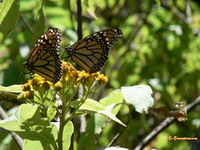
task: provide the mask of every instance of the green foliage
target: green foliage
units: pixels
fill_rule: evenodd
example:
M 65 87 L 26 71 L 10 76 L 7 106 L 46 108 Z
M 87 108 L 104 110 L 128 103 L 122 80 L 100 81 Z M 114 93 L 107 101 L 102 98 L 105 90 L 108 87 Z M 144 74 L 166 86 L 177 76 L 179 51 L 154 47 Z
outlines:
M 50 146 L 55 147 L 56 131 L 56 130 L 55 126 L 53 126 L 48 122 L 47 118 L 42 118 L 42 117 L 37 106 L 32 106 L 29 104 L 24 104 L 19 107 L 19 111 L 17 112 L 12 116 L 7 119 L 0 121 L 0 127 L 2 127 L 10 131 L 14 131 L 24 139 L 29 139 L 27 140 L 36 141 L 34 140 L 40 141 L 40 145 L 43 145 L 44 147 L 48 147 Z
M 119 40 L 109 53 L 109 57 L 102 71 L 107 76 L 109 80 L 106 86 L 97 90 L 86 99 L 85 103 L 81 104 L 80 99 L 72 101 L 70 108 L 73 109 L 80 108 L 74 116 L 77 117 L 84 114 L 91 114 L 86 117 L 86 127 L 84 132 L 80 133 L 78 124 L 69 122 L 64 127 L 64 140 L 63 148 L 68 149 L 70 144 L 74 144 L 76 149 L 90 149 L 105 148 L 119 131 L 124 130 L 115 144 L 125 148 L 132 149 L 157 125 L 162 121 L 151 114 L 139 114 L 123 100 L 123 96 L 119 89 L 123 86 L 129 86 L 145 84 L 151 86 L 153 91 L 153 96 L 156 101 L 156 106 L 166 106 L 171 109 L 175 109 L 174 102 L 183 102 L 185 105 L 190 103 L 199 96 L 200 84 L 200 57 L 199 53 L 200 45 L 200 24 L 200 6 L 198 1 L 191 0 L 189 7 L 192 11 L 186 10 L 188 1 L 171 1 L 173 0 L 164 1 L 154 0 L 156 1 L 108 0 L 82 0 L 82 27 L 84 37 L 97 31 L 108 28 L 120 28 L 123 32 L 123 38 Z M 23 72 L 23 63 L 27 57 L 28 53 L 43 32 L 50 27 L 58 28 L 62 31 L 61 56 L 65 55 L 62 48 L 73 44 L 77 39 L 77 6 L 76 1 L 71 1 L 53 0 L 49 1 L 33 0 L 4 0 L 0 5 L 0 86 L 0 91 L 18 94 L 21 90 L 21 86 L 24 82 L 21 76 Z M 1 126 L 10 131 L 15 131 L 24 138 L 24 149 L 29 149 L 31 148 L 40 149 L 45 146 L 52 150 L 55 147 L 57 131 L 57 127 L 49 122 L 54 120 L 58 112 L 58 104 L 54 105 L 56 97 L 51 98 L 55 91 L 48 91 L 43 102 L 36 98 L 34 99 L 38 106 L 24 105 L 19 106 L 20 111 L 8 120 L 1 121 Z M 168 136 L 191 137 L 195 137 L 199 136 L 199 107 L 188 114 L 188 121 L 171 126 L 168 130 L 164 130 L 149 146 L 159 149 L 181 149 L 191 147 L 191 142 L 173 142 L 168 140 Z M 6 149 L 6 143 L 9 149 L 13 149 L 11 139 L 7 132 L 1 131 L 2 136 L 0 140 L 0 149 Z M 1 105 L 8 109 L 16 106 L 5 101 L 1 101 Z M 73 95 L 72 90 L 65 98 L 67 99 Z M 71 134 L 74 134 L 74 141 L 70 141 Z M 36 136 L 41 141 L 33 141 Z M 125 123 L 127 129 L 120 125 Z M 3 86 L 9 86 L 7 89 Z M 26 123 L 30 121 L 31 125 Z

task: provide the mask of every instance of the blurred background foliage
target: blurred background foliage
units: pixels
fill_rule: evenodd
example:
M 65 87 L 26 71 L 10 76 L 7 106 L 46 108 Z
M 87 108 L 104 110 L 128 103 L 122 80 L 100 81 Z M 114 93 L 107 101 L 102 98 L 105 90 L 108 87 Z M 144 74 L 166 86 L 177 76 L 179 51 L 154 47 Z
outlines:
M 139 84 L 149 84 L 153 89 L 156 106 L 166 106 L 171 109 L 174 109 L 174 102 L 183 102 L 187 105 L 194 100 L 199 94 L 200 90 L 200 53 L 200 2 L 197 0 L 103 0 L 82 0 L 82 19 L 83 37 L 100 30 L 108 28 L 120 28 L 123 32 L 123 38 L 117 42 L 110 52 L 108 60 L 102 72 L 108 76 L 109 80 L 108 84 L 97 92 L 91 96 L 97 100 L 107 95 L 112 91 L 121 87 Z M 76 31 L 77 27 L 77 10 L 76 1 L 68 0 L 27 0 L 4 0 L 0 5 L 0 85 L 6 86 L 24 83 L 21 76 L 23 69 L 22 63 L 26 60 L 27 55 L 41 34 L 50 27 L 59 28 L 62 32 L 63 37 L 61 45 L 61 53 L 63 53 L 64 47 L 72 44 L 77 41 L 77 35 Z M 188 149 L 199 144 L 186 141 L 177 142 L 168 141 L 168 136 L 189 137 L 200 137 L 199 127 L 200 123 L 199 113 L 200 107 L 198 107 L 189 114 L 187 122 L 176 122 L 158 136 L 149 146 L 161 149 Z M 138 144 L 152 129 L 162 121 L 151 114 L 139 114 L 133 111 L 131 119 L 127 127 L 116 144 L 128 148 L 132 148 Z M 109 122 L 103 131 L 100 137 L 96 137 L 97 141 L 98 147 L 106 147 L 121 126 L 113 122 Z M 125 106 L 121 110 L 118 116 L 123 122 L 127 121 L 128 108 Z M 1 140 L 5 137 L 2 135 Z

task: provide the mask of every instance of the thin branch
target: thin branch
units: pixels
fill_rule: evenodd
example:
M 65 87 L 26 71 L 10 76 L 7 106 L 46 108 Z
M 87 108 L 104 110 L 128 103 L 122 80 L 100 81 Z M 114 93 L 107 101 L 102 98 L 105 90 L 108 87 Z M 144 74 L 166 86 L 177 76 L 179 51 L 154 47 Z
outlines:
M 189 25 L 190 25 L 192 21 L 192 19 L 191 15 L 192 17 L 191 13 L 190 0 L 187 0 L 186 3 L 186 11 L 187 21 Z
M 23 149 L 23 139 L 20 138 L 16 133 L 12 132 L 11 133 L 11 134 L 13 138 L 16 142 L 20 149 Z M 8 118 L 7 115 L 2 107 L 0 105 L 0 115 L 2 119 L 4 119 Z
M 78 40 L 81 40 L 83 35 L 82 34 L 82 11 L 81 0 L 77 0 L 77 19 L 78 23 L 77 30 L 78 36 Z
M 70 14 L 69 13 L 70 17 L 70 21 L 72 26 L 72 30 L 75 30 L 74 22 L 73 15 L 74 15 L 76 14 L 72 11 L 71 4 L 71 0 L 69 0 L 65 1 L 64 5 L 65 4 L 67 9 L 69 10 Z M 68 21 L 68 20 L 67 19 L 67 21 Z
M 155 129 L 140 142 L 134 149 L 134 150 L 138 150 L 142 149 L 146 146 L 160 133 L 165 129 L 171 125 L 176 119 L 173 117 L 171 117 L 166 119 L 158 125 Z M 185 107 L 185 110 L 188 112 L 195 108 L 196 106 L 200 104 L 200 95 L 198 98 L 189 104 Z

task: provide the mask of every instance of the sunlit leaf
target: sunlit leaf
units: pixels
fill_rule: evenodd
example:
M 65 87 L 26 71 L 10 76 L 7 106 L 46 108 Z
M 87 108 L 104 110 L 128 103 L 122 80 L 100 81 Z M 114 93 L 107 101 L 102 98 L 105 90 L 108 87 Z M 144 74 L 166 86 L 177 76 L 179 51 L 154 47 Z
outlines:
M 122 86 L 121 91 L 123 95 L 125 100 L 130 104 L 134 106 L 137 112 L 142 113 L 143 111 L 147 112 L 149 107 L 152 107 L 154 103 L 154 100 L 152 96 L 151 97 L 152 92 L 151 88 L 147 85 L 135 85 L 137 86 L 123 87 Z
M 28 104 L 24 104 L 20 106 L 18 111 L 15 114 L 8 118 L 0 121 L 0 127 L 1 127 L 7 130 L 16 132 L 16 133 L 24 139 L 40 141 L 42 144 L 51 146 L 54 145 L 55 145 L 56 134 L 57 130 L 55 126 L 51 125 L 47 118 L 42 118 L 39 109 L 35 104 L 35 106 Z
M 64 126 L 63 135 L 63 148 L 64 150 L 68 150 L 70 146 L 71 142 L 71 137 L 74 131 L 74 127 L 72 122 L 71 121 L 69 122 Z
M 17 21 L 19 14 L 19 1 L 17 0 L 4 0 L 3 3 L 0 3 L 0 31 L 2 35 L 3 33 L 3 38 L 6 38 L 7 36 L 11 31 L 15 25 Z M 3 40 L 1 39 L 0 39 L 1 42 Z
M 21 92 L 22 90 L 21 89 L 22 85 L 14 85 L 6 87 L 0 86 L 0 91 L 14 92 Z

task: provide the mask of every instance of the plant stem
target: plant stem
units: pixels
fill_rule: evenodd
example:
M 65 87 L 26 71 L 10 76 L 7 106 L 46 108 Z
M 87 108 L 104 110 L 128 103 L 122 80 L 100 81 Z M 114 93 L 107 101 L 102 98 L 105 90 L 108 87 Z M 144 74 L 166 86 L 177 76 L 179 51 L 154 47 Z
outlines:
M 81 98 L 81 102 L 78 107 L 74 109 L 74 110 L 66 120 L 64 121 L 64 125 L 68 123 L 69 121 L 75 117 L 77 111 L 85 101 L 90 93 L 90 88 L 89 86 L 87 90 L 84 86 L 83 88 L 83 97 Z

